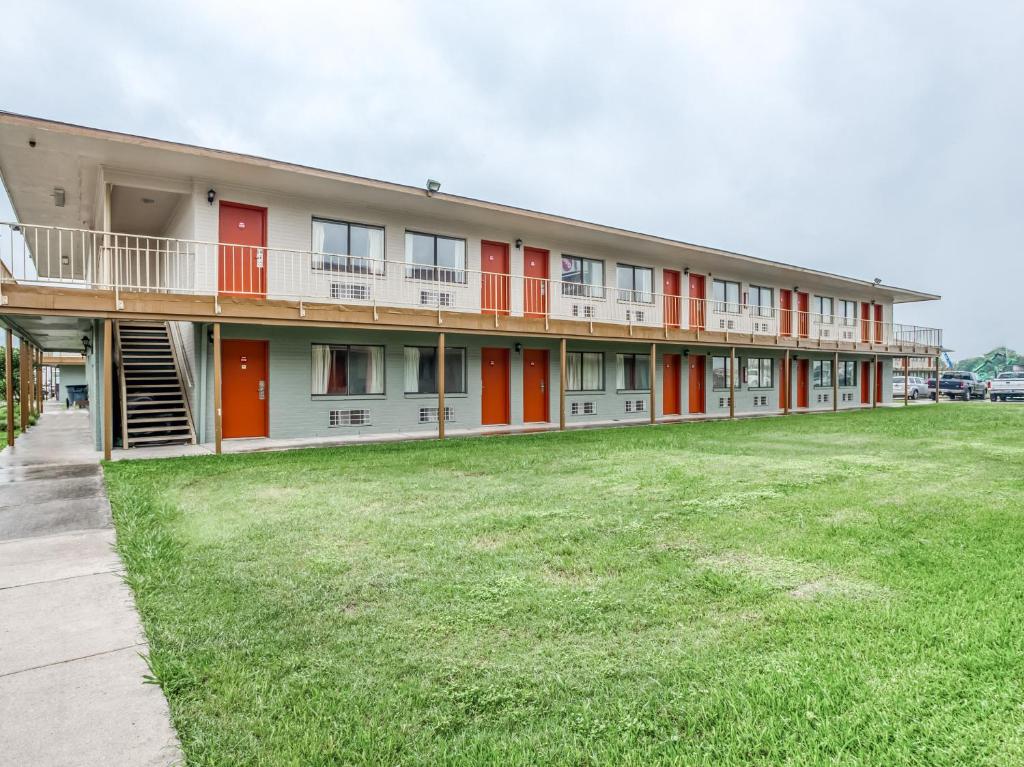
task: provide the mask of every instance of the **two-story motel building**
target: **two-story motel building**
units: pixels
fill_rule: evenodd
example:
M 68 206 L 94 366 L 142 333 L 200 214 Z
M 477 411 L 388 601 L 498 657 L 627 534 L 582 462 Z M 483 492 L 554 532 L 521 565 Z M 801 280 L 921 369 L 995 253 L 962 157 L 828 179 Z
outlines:
M 519 208 L 255 157 L 0 112 L 0 171 L 18 220 L 0 227 L 0 315 L 16 336 L 44 352 L 84 352 L 97 448 L 205 442 L 220 450 L 222 438 L 289 440 L 377 435 L 423 436 L 618 423 L 875 407 L 890 400 L 895 357 L 935 357 L 941 349 L 941 331 L 894 323 L 894 305 L 938 296 Z

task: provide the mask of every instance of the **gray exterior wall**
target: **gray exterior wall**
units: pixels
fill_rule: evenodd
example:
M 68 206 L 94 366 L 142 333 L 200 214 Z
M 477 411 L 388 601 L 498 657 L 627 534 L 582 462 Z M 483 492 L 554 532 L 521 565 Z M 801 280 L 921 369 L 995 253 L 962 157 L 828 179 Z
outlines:
M 58 401 L 64 401 L 66 398 L 66 387 L 69 386 L 87 384 L 86 365 L 58 365 L 60 379 L 58 396 L 57 397 Z M 90 387 L 90 397 L 92 392 Z

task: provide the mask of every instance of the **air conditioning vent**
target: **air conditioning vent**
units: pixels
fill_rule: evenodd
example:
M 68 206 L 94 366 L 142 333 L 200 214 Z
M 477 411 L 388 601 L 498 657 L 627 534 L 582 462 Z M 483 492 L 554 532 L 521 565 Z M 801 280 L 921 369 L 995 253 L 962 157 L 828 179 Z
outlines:
M 348 410 L 331 410 L 329 414 L 329 427 L 364 426 L 370 424 L 370 414 L 368 409 L 350 409 Z
M 438 407 L 421 407 L 419 410 L 419 423 L 434 423 L 438 422 Z M 449 406 L 444 407 L 445 422 L 451 422 L 455 420 L 454 408 Z
M 354 283 L 332 282 L 330 288 L 330 298 L 338 300 L 369 300 L 371 295 L 370 284 Z
M 826 328 L 824 328 L 820 330 L 820 332 L 821 337 L 828 338 L 831 336 L 831 330 Z
M 726 407 L 730 405 L 731 397 L 720 397 L 718 402 L 720 407 Z
M 626 310 L 626 318 L 627 322 L 634 322 L 641 323 L 645 321 L 645 312 L 641 310 Z
M 420 293 L 420 304 L 425 306 L 450 307 L 454 305 L 454 294 L 450 292 L 421 290 Z
M 646 400 L 627 400 L 625 403 L 625 413 L 640 412 L 645 412 L 647 403 Z
M 595 317 L 595 307 L 591 305 L 585 305 L 573 304 L 572 309 L 572 316 L 577 317 L 582 317 L 587 319 L 591 319 Z
M 596 412 L 596 403 L 593 401 L 575 401 L 570 404 L 570 415 L 594 415 Z
M 735 321 L 730 319 L 729 320 L 723 319 L 719 319 L 720 329 L 727 330 L 733 330 L 735 327 Z

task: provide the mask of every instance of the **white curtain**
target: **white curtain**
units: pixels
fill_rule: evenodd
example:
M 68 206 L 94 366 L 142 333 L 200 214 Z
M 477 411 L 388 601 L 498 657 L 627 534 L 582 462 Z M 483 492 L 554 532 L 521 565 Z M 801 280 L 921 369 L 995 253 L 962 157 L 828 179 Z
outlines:
M 367 375 L 367 393 L 376 394 L 383 394 L 384 347 L 380 346 L 372 346 L 367 348 L 369 352 L 369 359 Z
M 312 379 L 311 386 L 312 394 L 316 395 L 321 394 L 326 394 L 328 390 L 330 372 L 331 354 L 330 346 L 315 343 L 312 347 Z
M 378 275 L 384 273 L 384 232 L 382 229 L 368 228 L 369 257 L 374 260 L 372 269 L 373 273 Z
M 404 391 L 407 393 L 417 393 L 419 388 L 419 379 L 420 349 L 416 347 L 405 347 L 405 386 Z
M 584 389 L 581 368 L 581 359 L 586 355 L 578 354 L 566 354 L 566 385 L 568 390 L 575 391 Z
M 603 363 L 603 357 L 600 353 L 582 354 L 583 363 L 582 380 L 582 389 L 588 391 L 596 391 L 602 389 L 602 372 L 601 367 Z
M 326 238 L 326 228 L 323 222 L 313 220 L 312 239 L 312 250 L 317 253 L 322 253 L 325 246 Z
M 616 354 L 616 388 L 623 391 L 626 387 L 625 374 L 624 355 L 620 354 Z

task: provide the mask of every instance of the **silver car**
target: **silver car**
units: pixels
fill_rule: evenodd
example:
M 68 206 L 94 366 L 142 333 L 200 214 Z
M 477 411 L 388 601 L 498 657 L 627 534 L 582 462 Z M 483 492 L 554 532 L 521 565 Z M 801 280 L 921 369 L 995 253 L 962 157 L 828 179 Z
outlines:
M 912 400 L 929 396 L 930 390 L 925 380 L 919 377 L 911 376 L 907 380 L 907 397 Z M 893 399 L 901 399 L 904 397 L 904 377 L 897 374 L 893 379 Z

